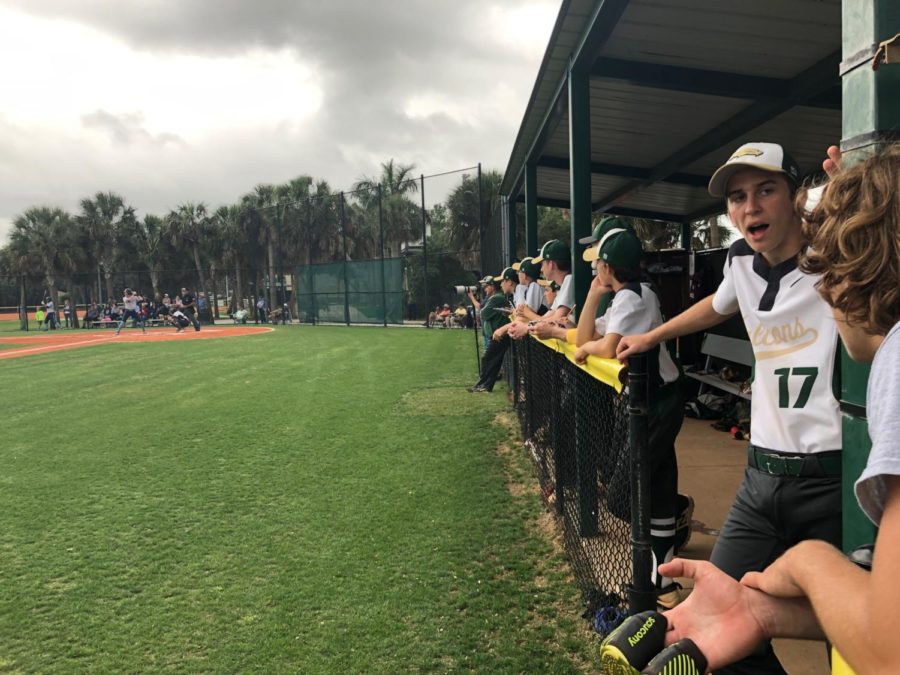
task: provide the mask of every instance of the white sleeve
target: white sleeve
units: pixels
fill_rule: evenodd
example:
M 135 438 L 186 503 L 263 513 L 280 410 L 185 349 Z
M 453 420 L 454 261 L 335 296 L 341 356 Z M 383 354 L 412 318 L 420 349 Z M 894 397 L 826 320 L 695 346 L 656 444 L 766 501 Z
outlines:
M 553 303 L 551 310 L 555 310 L 560 307 L 564 307 L 570 310 L 574 305 L 574 292 L 572 286 L 572 274 L 567 274 Z
M 623 336 L 641 334 L 649 331 L 651 327 L 649 318 L 649 314 L 646 310 L 642 299 L 637 293 L 623 289 L 617 292 L 606 314 L 606 334 L 614 333 Z
M 543 303 L 544 296 L 542 287 L 538 284 L 532 281 L 529 285 L 525 295 L 525 302 L 532 311 L 537 312 Z
M 722 315 L 728 315 L 736 313 L 739 309 L 738 300 L 731 272 L 731 258 L 726 260 L 723 272 L 724 276 L 723 280 L 716 291 L 713 298 L 713 309 L 718 313 Z

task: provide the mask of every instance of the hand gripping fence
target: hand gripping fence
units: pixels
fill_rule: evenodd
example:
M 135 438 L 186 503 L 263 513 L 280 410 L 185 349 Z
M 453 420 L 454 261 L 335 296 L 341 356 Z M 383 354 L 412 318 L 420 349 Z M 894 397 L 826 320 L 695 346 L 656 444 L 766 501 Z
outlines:
M 629 614 L 655 608 L 655 595 L 650 581 L 652 561 L 650 542 L 649 466 L 647 455 L 648 374 L 646 356 L 631 357 L 626 386 L 625 371 L 615 361 L 590 358 L 591 368 L 579 366 L 570 358 L 575 349 L 561 341 L 529 338 L 513 341 L 508 364 L 515 405 L 525 443 L 533 461 L 544 500 L 561 526 L 565 549 L 577 583 L 589 610 L 627 603 Z

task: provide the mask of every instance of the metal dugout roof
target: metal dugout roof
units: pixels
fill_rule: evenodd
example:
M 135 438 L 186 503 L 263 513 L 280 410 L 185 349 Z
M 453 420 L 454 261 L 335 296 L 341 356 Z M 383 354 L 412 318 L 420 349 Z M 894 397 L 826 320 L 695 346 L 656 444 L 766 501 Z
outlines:
M 590 194 L 592 210 L 676 222 L 689 222 L 722 210 L 723 204 L 705 191 L 709 176 L 739 143 L 756 140 L 781 142 L 791 151 L 806 174 L 818 171 L 826 147 L 841 139 L 840 49 L 842 25 L 841 0 L 750 0 L 741 3 L 716 0 L 564 0 L 506 169 L 501 194 L 520 201 L 525 198 L 526 164 L 534 166 L 536 203 L 544 206 L 570 207 L 570 130 L 568 80 L 570 69 L 581 68 L 589 75 Z

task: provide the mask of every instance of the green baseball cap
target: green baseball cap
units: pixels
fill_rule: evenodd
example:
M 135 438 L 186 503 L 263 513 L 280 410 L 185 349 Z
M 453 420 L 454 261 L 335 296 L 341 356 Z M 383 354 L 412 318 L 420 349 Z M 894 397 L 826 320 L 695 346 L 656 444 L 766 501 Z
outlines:
M 560 240 L 554 239 L 545 243 L 542 247 L 538 255 L 532 258 L 532 263 L 539 264 L 545 260 L 558 261 L 568 260 L 570 257 L 569 247 Z
M 635 268 L 639 266 L 643 255 L 643 250 L 640 240 L 632 233 L 625 231 L 610 234 L 596 246 L 591 247 L 584 252 L 586 261 L 588 253 L 592 253 L 596 257 L 588 259 L 590 261 L 597 259 L 615 267 L 628 268 Z
M 633 227 L 630 223 L 619 217 L 609 216 L 601 219 L 594 228 L 590 236 L 579 239 L 579 244 L 586 245 L 592 244 L 601 240 L 605 234 L 615 229 L 619 229 L 634 233 Z
M 538 279 L 537 283 L 543 287 L 551 289 L 554 292 L 559 292 L 560 288 L 559 284 L 555 281 L 543 279 Z
M 500 275 L 493 278 L 497 281 L 508 280 L 518 283 L 518 274 L 516 270 L 511 267 L 506 267 Z
M 533 279 L 538 279 L 541 275 L 540 265 L 534 263 L 532 257 L 527 257 L 518 263 L 518 267 L 512 266 L 520 272 Z

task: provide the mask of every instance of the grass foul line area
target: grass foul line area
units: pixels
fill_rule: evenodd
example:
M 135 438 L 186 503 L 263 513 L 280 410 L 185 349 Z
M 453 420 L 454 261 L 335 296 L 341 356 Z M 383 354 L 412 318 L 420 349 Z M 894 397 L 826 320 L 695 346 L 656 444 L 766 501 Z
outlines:
M 94 348 L 37 353 L 2 362 L 0 467 L 0 671 L 25 672 L 380 672 L 584 672 L 592 669 L 594 638 L 579 616 L 581 601 L 552 538 L 526 454 L 517 440 L 505 395 L 467 394 L 476 369 L 469 331 L 390 331 L 378 328 L 287 328 L 248 340 L 142 339 L 95 344 Z

